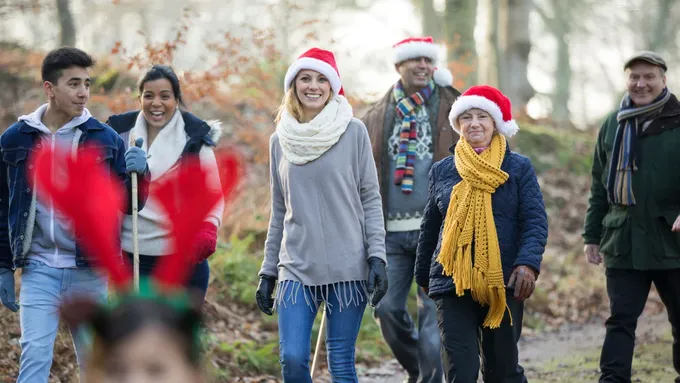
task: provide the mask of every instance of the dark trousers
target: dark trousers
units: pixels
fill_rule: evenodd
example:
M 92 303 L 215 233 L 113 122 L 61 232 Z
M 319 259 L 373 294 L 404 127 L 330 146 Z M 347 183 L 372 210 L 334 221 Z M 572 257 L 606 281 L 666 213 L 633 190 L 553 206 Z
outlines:
M 196 298 L 199 302 L 203 302 L 207 291 L 210 273 L 209 265 L 207 260 L 204 261 L 195 265 L 191 276 L 185 286 L 190 289 L 191 296 Z M 157 261 L 163 256 L 155 256 L 139 255 L 139 272 L 140 276 L 151 276 Z M 133 259 L 133 254 L 125 252 L 128 258 L 129 264 L 132 265 Z
M 407 301 L 414 277 L 415 255 L 419 231 L 409 231 L 407 232 L 388 232 L 386 238 L 386 248 L 388 264 L 387 273 L 389 284 L 387 292 L 374 312 L 384 338 L 397 359 L 409 376 L 408 383 L 441 383 L 443 374 L 440 356 L 440 337 L 437 325 L 435 304 L 433 300 L 427 296 L 422 289 L 418 287 L 417 302 L 417 328 L 407 309 Z
M 631 383 L 631 372 L 635 341 L 635 333 L 638 319 L 644 309 L 651 286 L 653 282 L 666 309 L 672 328 L 673 343 L 672 347 L 674 368 L 680 375 L 680 345 L 678 337 L 678 329 L 680 325 L 680 269 L 644 271 L 627 269 L 616 269 L 610 268 L 606 270 L 607 284 L 607 290 L 610 301 L 610 316 L 606 322 L 606 334 L 600 360 L 601 376 L 599 381 L 609 383 Z M 680 376 L 674 381 L 680 383 Z
M 521 335 L 523 315 L 523 303 L 513 298 L 513 291 L 509 290 L 506 296 L 510 314 L 507 311 L 500 327 L 496 329 L 483 328 L 482 324 L 489 308 L 484 307 L 472 299 L 468 291 L 462 298 L 453 293 L 435 297 L 438 319 L 442 342 L 442 355 L 447 383 L 476 383 L 480 367 L 480 347 L 481 349 L 483 378 L 485 383 L 527 383 L 523 369 L 518 362 L 518 350 L 517 343 Z M 510 321 L 512 314 L 512 326 Z

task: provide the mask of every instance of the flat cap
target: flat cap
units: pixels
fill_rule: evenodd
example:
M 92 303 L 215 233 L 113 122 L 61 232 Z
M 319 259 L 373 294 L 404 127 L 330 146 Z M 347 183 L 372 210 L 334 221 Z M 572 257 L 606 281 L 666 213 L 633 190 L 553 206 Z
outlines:
M 667 71 L 667 66 L 665 60 L 658 54 L 654 52 L 650 51 L 641 51 L 638 52 L 628 59 L 624 65 L 624 70 L 629 68 L 634 62 L 639 61 L 644 61 L 653 65 L 659 66 L 665 71 Z

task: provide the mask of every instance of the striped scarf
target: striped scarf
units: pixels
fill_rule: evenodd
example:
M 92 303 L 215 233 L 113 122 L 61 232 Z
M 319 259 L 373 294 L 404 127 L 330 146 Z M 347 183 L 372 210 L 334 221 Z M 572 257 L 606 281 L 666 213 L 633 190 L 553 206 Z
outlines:
M 636 204 L 632 188 L 632 173 L 637 171 L 638 163 L 636 152 L 637 139 L 640 132 L 639 118 L 652 115 L 660 111 L 670 98 L 671 94 L 666 87 L 663 91 L 651 104 L 640 107 L 635 107 L 628 93 L 623 97 L 617 117 L 618 125 L 613 146 L 613 150 L 607 180 L 607 190 L 610 203 L 623 206 L 631 206 Z
M 401 81 L 397 82 L 393 89 L 393 94 L 397 103 L 396 108 L 397 115 L 401 121 L 401 128 L 399 142 L 399 151 L 397 157 L 394 178 L 395 185 L 401 186 L 401 189 L 404 194 L 410 194 L 413 190 L 413 184 L 414 166 L 416 154 L 417 138 L 416 113 L 417 108 L 425 104 L 432 94 L 435 85 L 432 79 L 426 87 L 415 93 L 410 96 L 406 97 Z
M 463 296 L 468 289 L 473 299 L 483 306 L 489 306 L 489 310 L 483 323 L 483 327 L 498 328 L 502 321 L 507 307 L 499 241 L 492 209 L 492 195 L 510 176 L 500 168 L 505 157 L 507 145 L 505 137 L 495 133 L 488 148 L 478 154 L 462 136 L 455 148 L 454 162 L 462 180 L 453 187 L 444 223 L 441 248 L 436 261 L 442 265 L 444 275 L 453 277 L 457 296 Z

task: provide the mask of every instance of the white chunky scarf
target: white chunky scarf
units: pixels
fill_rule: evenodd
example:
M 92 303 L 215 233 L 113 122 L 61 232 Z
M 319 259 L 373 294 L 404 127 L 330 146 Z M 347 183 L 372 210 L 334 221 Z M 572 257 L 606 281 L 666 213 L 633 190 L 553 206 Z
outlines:
M 288 111 L 284 110 L 276 129 L 283 152 L 288 161 L 297 165 L 301 165 L 319 158 L 337 142 L 345 131 L 353 116 L 352 107 L 344 96 L 334 96 L 321 112 L 308 123 L 299 123 Z
M 188 140 L 185 130 L 185 124 L 183 118 L 179 109 L 177 109 L 167 124 L 159 131 L 150 148 L 148 146 L 148 129 L 147 124 L 142 112 L 140 111 L 130 135 L 130 146 L 134 145 L 134 140 L 141 137 L 144 141 L 142 149 L 146 151 L 150 156 L 148 160 L 148 164 L 151 175 L 151 181 L 155 181 L 164 175 L 171 169 L 176 166 L 181 155 Z

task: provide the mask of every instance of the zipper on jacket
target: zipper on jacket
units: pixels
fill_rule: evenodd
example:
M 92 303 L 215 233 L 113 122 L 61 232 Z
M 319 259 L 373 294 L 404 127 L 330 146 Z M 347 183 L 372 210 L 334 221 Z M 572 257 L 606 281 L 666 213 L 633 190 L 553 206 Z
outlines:
M 59 252 L 58 244 L 56 243 L 55 232 L 55 213 L 53 201 L 51 196 L 49 201 L 50 215 L 50 237 L 53 242 L 55 246 L 54 259 L 54 263 L 56 266 L 58 260 Z M 53 160 L 52 159 L 51 177 L 54 178 L 55 168 L 55 160 L 54 155 L 55 149 L 56 133 L 52 133 L 51 140 L 51 145 Z

